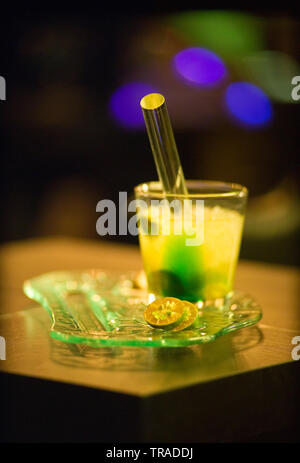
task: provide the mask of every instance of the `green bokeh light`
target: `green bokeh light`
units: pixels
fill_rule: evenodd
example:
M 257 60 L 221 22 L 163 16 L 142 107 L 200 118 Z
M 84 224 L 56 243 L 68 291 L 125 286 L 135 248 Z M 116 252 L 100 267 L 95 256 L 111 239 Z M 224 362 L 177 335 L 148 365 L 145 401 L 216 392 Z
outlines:
M 230 11 L 220 11 L 190 11 L 173 15 L 168 18 L 170 24 L 192 45 L 196 45 L 208 48 L 226 58 L 233 58 L 247 53 L 251 53 L 264 48 L 263 34 L 261 21 L 258 17 L 245 13 Z
M 263 51 L 243 58 L 243 64 L 245 68 L 245 72 L 248 74 L 248 78 L 258 84 L 273 100 L 284 103 L 296 103 L 291 96 L 292 86 L 291 84 L 293 76 L 300 75 L 300 66 L 292 57 L 284 53 L 276 51 Z

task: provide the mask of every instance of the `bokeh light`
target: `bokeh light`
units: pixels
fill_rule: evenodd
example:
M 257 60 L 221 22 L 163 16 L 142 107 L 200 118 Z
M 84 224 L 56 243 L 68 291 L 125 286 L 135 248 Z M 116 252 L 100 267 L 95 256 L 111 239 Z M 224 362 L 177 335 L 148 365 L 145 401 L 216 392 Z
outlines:
M 173 60 L 174 66 L 179 75 L 192 84 L 200 86 L 211 86 L 220 82 L 224 77 L 226 73 L 226 69 L 224 64 L 220 58 L 214 53 L 206 49 L 194 47 L 185 49 L 176 54 Z
M 291 82 L 293 77 L 300 74 L 300 66 L 294 58 L 285 53 L 276 51 L 266 50 L 248 56 L 244 58 L 243 63 L 246 69 L 246 72 L 250 80 L 258 84 L 270 97 L 276 101 L 284 103 L 293 103 L 294 101 L 291 97 Z
M 158 93 L 158 90 L 146 83 L 140 82 L 131 82 L 123 85 L 116 90 L 110 98 L 109 105 L 110 114 L 116 122 L 125 128 L 130 129 L 138 129 L 144 127 L 144 123 L 142 111 L 140 107 L 140 101 L 147 93 Z
M 251 53 L 264 48 L 264 43 L 261 22 L 258 18 L 248 13 L 233 11 L 228 11 L 216 10 L 214 11 L 191 11 L 178 13 L 169 17 L 169 24 L 177 30 L 192 45 L 201 46 L 212 50 L 223 57 L 237 59 L 237 57 L 246 53 Z
M 240 125 L 254 127 L 263 126 L 270 122 L 272 115 L 272 106 L 267 96 L 260 88 L 253 84 L 246 82 L 234 82 L 227 87 L 225 97 L 226 106 L 235 119 Z

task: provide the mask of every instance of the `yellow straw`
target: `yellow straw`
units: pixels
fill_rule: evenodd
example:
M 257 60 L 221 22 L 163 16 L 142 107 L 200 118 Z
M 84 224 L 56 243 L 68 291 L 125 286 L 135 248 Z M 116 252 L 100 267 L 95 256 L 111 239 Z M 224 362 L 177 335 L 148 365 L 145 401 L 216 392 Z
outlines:
M 144 118 L 149 139 L 158 174 L 163 190 L 167 194 L 187 194 L 184 176 L 177 149 L 164 97 L 160 94 L 156 93 L 152 93 L 143 97 L 140 103 L 142 108 Z

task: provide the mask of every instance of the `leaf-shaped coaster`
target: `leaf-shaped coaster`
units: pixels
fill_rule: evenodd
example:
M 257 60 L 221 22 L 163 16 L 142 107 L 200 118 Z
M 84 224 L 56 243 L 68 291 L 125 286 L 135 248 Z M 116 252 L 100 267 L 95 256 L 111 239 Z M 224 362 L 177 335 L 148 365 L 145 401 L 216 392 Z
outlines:
M 145 322 L 143 314 L 148 302 L 147 290 L 139 285 L 137 275 L 131 273 L 126 275 L 109 273 L 98 270 L 87 270 L 85 271 L 61 271 L 45 274 L 26 281 L 24 285 L 24 292 L 30 298 L 38 302 L 48 311 L 52 321 L 50 333 L 51 337 L 65 342 L 86 344 L 94 347 L 125 346 L 178 347 L 211 342 L 218 337 L 245 327 L 253 325 L 261 319 L 262 311 L 258 304 L 249 296 L 239 291 L 233 291 L 223 300 L 218 300 L 214 303 L 209 302 L 197 304 L 199 311 L 199 322 L 196 328 L 173 332 L 152 328 Z

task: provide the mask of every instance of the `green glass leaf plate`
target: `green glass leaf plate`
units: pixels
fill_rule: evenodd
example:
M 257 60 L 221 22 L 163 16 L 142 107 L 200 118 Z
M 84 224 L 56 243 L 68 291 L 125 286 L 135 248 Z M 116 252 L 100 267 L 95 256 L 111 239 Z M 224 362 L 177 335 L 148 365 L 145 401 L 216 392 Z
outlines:
M 95 347 L 124 346 L 147 347 L 178 347 L 206 343 L 213 341 L 219 336 L 256 324 L 262 317 L 261 307 L 249 296 L 240 291 L 233 291 L 224 299 L 214 302 L 198 303 L 199 315 L 199 322 L 196 328 L 175 332 L 152 328 L 144 320 L 143 312 L 148 303 L 148 295 L 143 282 L 143 274 L 126 274 L 110 273 L 99 270 L 87 270 L 85 271 L 59 271 L 45 274 L 24 282 L 23 288 L 26 295 L 41 304 L 48 312 L 52 321 L 50 332 L 50 337 L 66 342 L 83 344 Z

